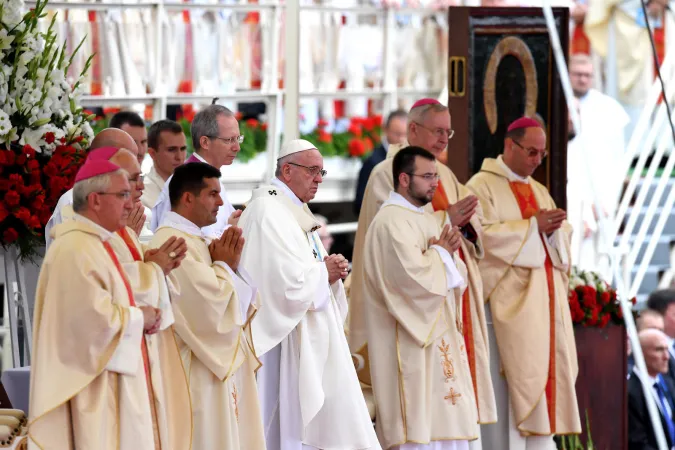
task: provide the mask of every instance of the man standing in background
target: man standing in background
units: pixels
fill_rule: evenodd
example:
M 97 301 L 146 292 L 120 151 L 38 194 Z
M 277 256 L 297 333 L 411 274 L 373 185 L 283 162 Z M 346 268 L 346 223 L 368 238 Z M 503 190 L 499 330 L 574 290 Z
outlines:
M 148 150 L 148 134 L 145 122 L 137 113 L 130 111 L 121 111 L 113 115 L 109 123 L 109 128 L 116 128 L 126 132 L 132 137 L 136 144 L 138 149 L 138 153 L 137 157 L 140 165 L 142 163 Z
M 407 114 L 404 110 L 396 110 L 389 115 L 387 119 L 384 131 L 385 133 L 380 144 L 374 149 L 369 157 L 364 161 L 358 177 L 356 194 L 353 206 L 355 214 L 358 216 L 369 177 L 374 167 L 378 164 L 386 159 L 388 148 L 390 144 L 401 144 L 406 140 Z
M 182 128 L 177 122 L 170 120 L 161 120 L 152 124 L 148 133 L 148 152 L 153 161 L 153 166 L 143 181 L 145 187 L 141 201 L 145 207 L 151 209 L 155 204 L 165 184 L 176 168 L 180 166 L 185 162 L 187 149 L 186 138 Z

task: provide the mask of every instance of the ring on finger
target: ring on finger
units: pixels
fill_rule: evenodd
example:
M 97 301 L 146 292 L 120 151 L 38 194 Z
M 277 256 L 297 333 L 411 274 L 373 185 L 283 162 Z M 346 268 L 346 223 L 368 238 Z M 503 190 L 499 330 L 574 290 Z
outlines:
M 172 251 L 172 252 L 169 253 L 169 257 L 172 259 L 175 259 L 177 255 L 176 253 Z

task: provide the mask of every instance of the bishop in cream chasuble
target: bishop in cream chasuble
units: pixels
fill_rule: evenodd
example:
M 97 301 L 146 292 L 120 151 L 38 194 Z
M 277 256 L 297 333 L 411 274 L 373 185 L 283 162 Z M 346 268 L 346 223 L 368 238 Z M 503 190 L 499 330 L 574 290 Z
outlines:
M 497 392 L 499 412 L 505 423 L 483 428 L 483 440 L 493 448 L 524 449 L 555 448 L 551 435 L 573 434 L 581 432 L 575 389 L 578 368 L 574 335 L 567 297 L 571 227 L 566 223 L 564 211 L 559 210 L 545 187 L 530 177 L 546 153 L 546 134 L 534 119 L 522 118 L 509 127 L 503 156 L 484 160 L 481 171 L 469 181 L 468 186 L 480 199 L 484 214 L 483 233 L 485 257 L 480 264 L 485 297 L 489 303 L 503 376 L 499 373 L 500 362 L 492 361 L 493 379 Z M 503 393 L 508 387 L 508 397 Z

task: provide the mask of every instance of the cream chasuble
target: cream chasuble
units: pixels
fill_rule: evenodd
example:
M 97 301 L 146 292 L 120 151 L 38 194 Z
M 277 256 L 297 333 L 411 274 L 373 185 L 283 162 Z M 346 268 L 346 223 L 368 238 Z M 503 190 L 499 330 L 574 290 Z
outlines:
M 178 282 L 180 292 L 171 297 L 175 319 L 174 329 L 184 369 L 189 381 L 193 419 L 192 449 L 266 449 L 254 373 L 260 365 L 250 340 L 250 321 L 257 309 L 256 291 L 243 280 L 247 278 L 243 272 L 235 273 L 223 262 L 211 260 L 207 240 L 198 227 L 174 212 L 168 212 L 149 245 L 156 249 L 173 236 L 185 239 L 188 247 L 188 254 L 179 267 L 172 272 Z
M 191 449 L 192 417 L 187 379 L 182 369 L 182 363 L 173 330 L 174 317 L 170 301 L 170 292 L 175 292 L 176 281 L 170 276 L 166 277 L 160 267 L 153 263 L 143 262 L 143 255 L 147 249 L 142 246 L 133 230 L 127 227 L 113 233 L 110 243 L 122 266 L 133 290 L 136 303 L 162 309 L 162 322 L 159 333 L 144 336 L 149 357 L 151 384 L 154 392 L 151 398 L 154 402 L 153 416 L 162 450 L 171 449 Z
M 462 239 L 460 256 L 467 269 L 468 288 L 463 295 L 464 335 L 475 392 L 478 400 L 479 418 L 480 423 L 492 423 L 497 421 L 497 414 L 489 364 L 489 347 L 484 308 L 484 297 L 478 262 L 483 256 L 482 231 L 480 221 L 482 213 L 480 205 L 469 223 L 475 232 L 471 239 L 466 233 Z M 365 289 L 365 256 L 363 252 L 366 234 L 376 214 L 393 189 L 393 157 L 400 149 L 408 146 L 407 141 L 400 145 L 390 145 L 386 160 L 376 166 L 370 176 L 364 196 L 355 239 L 352 270 L 352 285 L 350 297 L 348 328 L 349 341 L 352 352 L 361 354 L 368 362 L 367 329 L 365 321 L 365 304 L 368 299 Z M 447 223 L 446 208 L 472 193 L 458 181 L 450 169 L 442 163 L 436 163 L 440 181 L 439 186 L 432 202 L 425 206 L 425 211 L 433 213 L 439 223 Z M 365 368 L 358 373 L 361 382 L 365 384 L 364 393 L 368 394 L 368 387 L 370 383 L 370 371 L 367 363 Z
M 153 166 L 144 179 L 144 189 L 141 197 L 141 201 L 144 206 L 150 210 L 154 207 L 165 184 L 165 180 L 158 174 L 153 164 Z
M 33 361 L 31 377 L 29 429 L 29 449 L 71 450 L 76 449 L 121 450 L 154 449 L 152 414 L 141 348 L 144 321 L 142 312 L 129 304 L 133 301 L 121 268 L 117 268 L 110 252 L 111 233 L 82 216 L 76 215 L 76 219 L 60 225 L 54 229 L 55 239 L 43 262 L 37 288 L 34 316 Z
M 253 340 L 263 363 L 258 379 L 268 450 L 300 450 L 304 449 L 357 450 L 380 449 L 358 381 L 343 329 L 347 308 L 342 281 L 329 286 L 327 269 L 323 261 L 326 253 L 316 232 L 319 226 L 306 204 L 302 203 L 287 186 L 275 179 L 272 185 L 256 189 L 239 222 L 246 240 L 241 263 L 251 274 L 261 293 L 262 306 L 252 325 Z
M 557 208 L 545 187 L 531 178 L 519 180 L 501 160 L 501 155 L 498 160 L 485 158 L 480 172 L 469 181 L 468 185 L 480 199 L 484 213 L 483 238 L 485 245 L 485 257 L 480 264 L 486 299 L 490 302 L 492 321 L 515 422 L 514 427 L 524 436 L 543 436 L 579 433 L 581 430 L 575 390 L 575 385 L 578 369 L 574 336 L 567 298 L 568 288 L 569 252 L 571 228 L 567 223 L 549 237 L 543 239 L 538 230 L 536 220 L 533 216 L 539 208 L 552 209 Z M 506 417 L 508 405 L 500 405 L 500 417 Z M 489 444 L 485 430 L 482 437 Z
M 454 259 L 442 246 L 428 246 L 429 238 L 440 236 L 441 226 L 433 215 L 413 205 L 393 191 L 389 199 L 375 217 L 367 234 L 364 250 L 366 309 L 370 365 L 377 413 L 376 428 L 384 449 L 408 443 L 427 444 L 436 441 L 436 448 L 469 448 L 466 441 L 478 438 L 478 418 L 472 379 L 462 329 L 462 294 L 465 289 L 466 268 L 457 255 Z M 429 448 L 418 444 L 415 448 Z

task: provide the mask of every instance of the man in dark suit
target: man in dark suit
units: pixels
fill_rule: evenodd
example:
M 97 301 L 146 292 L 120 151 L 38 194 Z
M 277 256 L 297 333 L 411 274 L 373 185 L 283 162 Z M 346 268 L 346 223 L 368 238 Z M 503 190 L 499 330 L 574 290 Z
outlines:
M 662 314 L 655 310 L 647 308 L 647 309 L 642 310 L 636 320 L 636 326 L 638 333 L 643 330 L 648 329 L 656 329 L 663 332 L 664 330 L 664 319 Z M 629 344 L 628 367 L 627 373 L 630 375 L 633 371 L 634 363 L 634 357 L 630 349 L 630 341 Z M 669 360 L 669 370 L 668 375 L 671 376 L 675 365 L 675 358 L 673 358 L 671 353 L 671 357 Z M 670 380 L 675 383 L 675 379 Z
M 386 159 L 387 152 L 389 144 L 400 144 L 406 139 L 407 131 L 407 113 L 402 110 L 396 110 L 389 115 L 386 122 L 382 142 L 376 147 L 368 158 L 364 161 L 358 177 L 357 188 L 353 208 L 356 215 L 358 218 L 365 190 L 370 174 L 375 166 Z
M 640 377 L 645 377 L 646 384 L 650 387 L 649 395 L 654 399 L 657 406 L 662 427 L 666 437 L 668 448 L 672 448 L 675 443 L 675 423 L 674 419 L 675 405 L 673 394 L 675 394 L 675 384 L 667 377 L 663 376 L 668 370 L 669 353 L 668 348 L 668 338 L 663 332 L 653 329 L 646 329 L 639 333 L 640 343 L 644 356 L 647 370 L 647 374 L 639 375 L 635 367 L 628 381 L 628 432 L 629 450 L 658 450 L 655 432 L 648 413 L 647 404 Z

